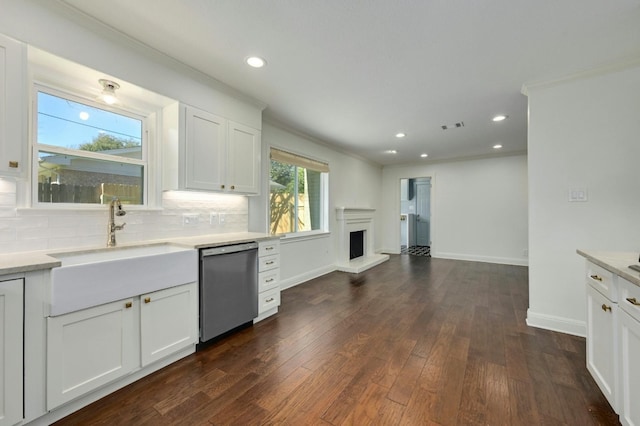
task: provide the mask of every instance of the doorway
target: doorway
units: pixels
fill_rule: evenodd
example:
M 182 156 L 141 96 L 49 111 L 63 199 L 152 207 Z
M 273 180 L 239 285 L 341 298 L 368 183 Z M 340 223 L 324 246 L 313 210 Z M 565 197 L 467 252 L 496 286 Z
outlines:
M 401 179 L 400 184 L 401 201 L 400 210 L 400 226 L 401 254 L 424 256 L 431 257 L 431 177 L 416 178 Z

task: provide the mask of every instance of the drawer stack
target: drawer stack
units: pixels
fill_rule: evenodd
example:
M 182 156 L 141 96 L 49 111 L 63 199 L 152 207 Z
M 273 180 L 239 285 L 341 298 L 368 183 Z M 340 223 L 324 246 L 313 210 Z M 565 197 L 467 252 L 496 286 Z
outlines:
M 259 255 L 258 296 L 258 316 L 254 321 L 254 323 L 266 318 L 278 312 L 278 307 L 280 303 L 280 243 L 279 239 L 273 239 L 259 242 L 258 257 Z

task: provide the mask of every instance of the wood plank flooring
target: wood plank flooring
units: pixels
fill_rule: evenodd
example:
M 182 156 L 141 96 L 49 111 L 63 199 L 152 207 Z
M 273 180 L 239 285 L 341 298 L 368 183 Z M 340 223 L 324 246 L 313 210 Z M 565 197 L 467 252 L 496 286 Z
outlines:
M 386 263 L 358 275 L 335 272 L 282 292 L 281 313 L 210 346 L 59 421 L 58 425 L 370 425 L 618 425 L 618 419 L 585 368 L 585 339 L 525 326 L 528 297 L 527 268 L 523 267 L 395 255 Z

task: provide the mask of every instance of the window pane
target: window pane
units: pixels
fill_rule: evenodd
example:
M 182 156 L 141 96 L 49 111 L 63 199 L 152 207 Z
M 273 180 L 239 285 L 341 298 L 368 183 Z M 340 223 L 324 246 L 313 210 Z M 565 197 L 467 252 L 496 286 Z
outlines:
M 295 232 L 295 166 L 280 163 L 272 159 L 270 173 L 270 226 L 271 234 L 279 234 Z
M 38 178 L 38 201 L 42 203 L 74 203 L 107 204 L 114 196 L 119 198 L 124 204 L 143 204 L 143 182 L 144 166 L 109 161 L 105 161 L 68 155 L 39 151 Z
M 42 92 L 38 92 L 38 117 L 37 142 L 41 144 L 101 153 L 138 159 L 142 159 L 142 124 L 140 120 L 55 96 Z

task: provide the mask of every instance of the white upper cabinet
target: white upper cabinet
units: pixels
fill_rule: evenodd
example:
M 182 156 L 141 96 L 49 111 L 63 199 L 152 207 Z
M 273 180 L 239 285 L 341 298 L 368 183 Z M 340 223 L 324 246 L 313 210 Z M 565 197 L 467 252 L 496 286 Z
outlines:
M 25 103 L 26 92 L 25 88 L 26 48 L 22 43 L 0 35 L 0 176 L 22 176 L 27 169 L 25 161 L 26 116 Z
M 164 161 L 163 170 L 163 189 L 212 191 L 248 195 L 257 195 L 259 191 L 261 151 L 261 132 L 256 129 L 190 106 L 175 104 L 164 109 L 163 114 Z

